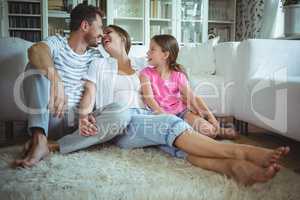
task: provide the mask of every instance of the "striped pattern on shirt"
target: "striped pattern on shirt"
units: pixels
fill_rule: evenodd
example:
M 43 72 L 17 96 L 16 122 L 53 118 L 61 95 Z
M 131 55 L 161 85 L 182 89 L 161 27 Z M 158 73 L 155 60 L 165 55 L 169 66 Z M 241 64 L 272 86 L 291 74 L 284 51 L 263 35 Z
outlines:
M 96 58 L 101 58 L 102 56 L 98 49 L 91 48 L 87 50 L 84 54 L 78 54 L 73 51 L 68 44 L 67 38 L 57 35 L 48 37 L 44 42 L 49 46 L 50 50 L 54 64 L 64 84 L 65 93 L 68 99 L 68 107 L 78 107 L 80 101 L 83 93 L 84 87 L 84 80 L 81 78 L 86 74 L 92 60 Z

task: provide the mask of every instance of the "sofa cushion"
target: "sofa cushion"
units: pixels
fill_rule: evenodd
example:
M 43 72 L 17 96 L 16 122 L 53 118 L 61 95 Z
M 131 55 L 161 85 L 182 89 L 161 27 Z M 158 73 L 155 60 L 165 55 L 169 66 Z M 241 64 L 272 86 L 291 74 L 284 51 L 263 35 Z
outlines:
M 190 74 L 197 75 L 210 74 L 214 73 L 216 68 L 215 64 L 214 47 L 218 42 L 219 38 L 214 38 L 205 43 L 197 45 L 198 46 L 191 46 L 187 45 L 181 48 L 179 52 L 178 59 L 178 63 L 182 64 L 185 68 L 189 75 Z

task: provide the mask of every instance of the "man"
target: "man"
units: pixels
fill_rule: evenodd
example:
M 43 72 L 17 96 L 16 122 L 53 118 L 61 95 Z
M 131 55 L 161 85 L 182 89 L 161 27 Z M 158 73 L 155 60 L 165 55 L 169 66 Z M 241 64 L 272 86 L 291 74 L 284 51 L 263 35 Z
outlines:
M 25 158 L 14 162 L 15 165 L 23 167 L 31 167 L 47 156 L 49 152 L 47 137 L 50 133 L 61 136 L 71 133 L 78 128 L 78 113 L 77 109 L 84 89 L 82 78 L 87 71 L 92 60 L 97 57 L 102 57 L 101 53 L 94 48 L 88 47 L 97 47 L 103 34 L 102 27 L 102 22 L 103 12 L 91 5 L 79 4 L 71 12 L 70 30 L 71 32 L 69 38 L 58 36 L 52 36 L 41 42 L 34 44 L 28 51 L 29 62 L 26 71 L 37 69 L 39 72 L 24 79 L 24 90 L 25 102 L 28 108 L 28 129 L 31 139 L 25 146 Z M 93 115 L 83 116 L 84 120 L 81 120 L 81 130 L 88 130 L 91 132 L 107 135 L 121 133 L 130 120 L 126 110 L 122 110 L 119 105 L 113 104 L 105 107 L 100 111 Z M 66 153 L 87 147 L 110 139 L 116 135 L 111 135 L 105 138 L 94 137 L 83 137 L 87 134 L 76 132 L 65 137 L 58 141 L 61 153 Z M 32 112 L 31 109 L 36 109 L 40 112 Z M 68 140 L 72 141 L 68 145 Z M 113 126 L 113 131 L 110 127 Z M 74 140 L 76 145 L 74 147 Z

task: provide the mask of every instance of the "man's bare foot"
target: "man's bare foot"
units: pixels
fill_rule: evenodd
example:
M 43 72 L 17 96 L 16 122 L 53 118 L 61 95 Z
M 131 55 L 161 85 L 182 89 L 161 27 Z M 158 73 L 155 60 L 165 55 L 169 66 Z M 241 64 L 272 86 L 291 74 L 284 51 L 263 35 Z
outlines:
M 246 161 L 238 161 L 232 166 L 231 171 L 231 176 L 238 182 L 246 186 L 250 186 L 256 183 L 263 183 L 268 181 L 274 177 L 280 170 L 281 169 L 280 165 L 276 164 L 271 164 L 269 167 L 265 168 L 256 165 L 250 162 Z
M 231 139 L 233 140 L 238 138 L 239 136 L 239 134 L 232 128 L 220 128 L 216 139 Z
M 264 167 L 268 167 L 273 164 L 276 163 L 278 163 L 280 159 L 288 154 L 290 150 L 291 149 L 287 146 L 288 147 L 280 147 L 276 149 L 271 150 L 271 149 L 260 148 L 256 148 L 247 152 L 246 153 L 246 160 L 250 161 L 260 166 Z
M 35 165 L 49 154 L 49 149 L 47 145 L 47 139 L 45 135 L 41 133 L 35 133 L 37 134 L 33 134 L 33 136 L 30 142 L 31 143 L 30 147 L 27 151 L 27 154 L 25 158 L 20 160 L 15 160 L 13 164 L 16 168 L 17 166 L 22 167 L 31 167 Z
M 25 158 L 29 151 L 31 146 L 31 140 L 28 140 L 24 145 L 22 151 L 22 158 Z

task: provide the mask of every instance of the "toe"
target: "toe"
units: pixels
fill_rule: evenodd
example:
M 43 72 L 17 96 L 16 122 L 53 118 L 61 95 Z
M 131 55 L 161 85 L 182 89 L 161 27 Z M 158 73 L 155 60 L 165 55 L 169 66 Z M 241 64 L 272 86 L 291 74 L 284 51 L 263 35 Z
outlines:
M 275 166 L 270 165 L 272 166 L 268 167 L 264 174 L 262 178 L 262 182 L 265 182 L 274 177 L 274 176 L 276 172 L 275 168 L 273 167 Z
M 34 159 L 31 159 L 24 161 L 23 165 L 25 166 L 23 167 L 28 167 L 29 168 L 34 166 L 35 164 L 36 166 L 37 161 Z

